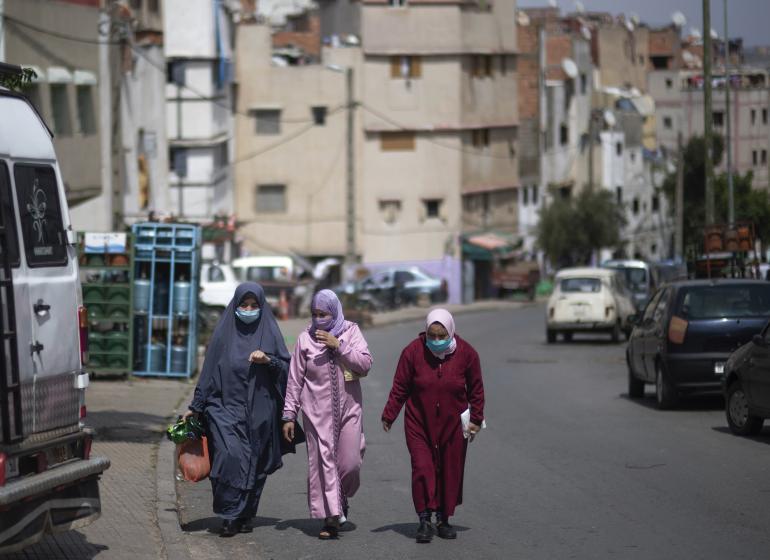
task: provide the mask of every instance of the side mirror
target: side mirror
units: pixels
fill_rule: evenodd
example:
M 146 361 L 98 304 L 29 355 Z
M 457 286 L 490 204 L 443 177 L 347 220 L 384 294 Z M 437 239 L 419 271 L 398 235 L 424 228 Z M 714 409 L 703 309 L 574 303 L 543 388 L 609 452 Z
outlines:
M 753 336 L 752 341 L 756 346 L 762 347 L 766 347 L 767 343 L 761 334 L 757 334 Z
M 640 320 L 640 318 L 639 314 L 633 314 L 628 316 L 627 320 L 629 324 L 634 325 L 638 325 Z

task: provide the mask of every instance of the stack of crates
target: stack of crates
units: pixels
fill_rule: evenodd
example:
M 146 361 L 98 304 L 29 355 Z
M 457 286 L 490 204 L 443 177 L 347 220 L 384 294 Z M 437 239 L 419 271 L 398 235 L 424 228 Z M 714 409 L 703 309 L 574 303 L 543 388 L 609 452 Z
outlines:
M 197 315 L 200 265 L 201 227 L 189 224 L 161 223 L 140 223 L 132 226 L 135 247 L 133 273 L 134 375 L 143 376 L 190 378 L 197 368 Z
M 79 265 L 84 304 L 87 310 L 89 321 L 89 354 L 88 369 L 96 375 L 127 375 L 133 370 L 132 349 L 132 285 L 130 279 L 132 268 L 131 238 L 127 233 L 80 233 L 78 237 Z

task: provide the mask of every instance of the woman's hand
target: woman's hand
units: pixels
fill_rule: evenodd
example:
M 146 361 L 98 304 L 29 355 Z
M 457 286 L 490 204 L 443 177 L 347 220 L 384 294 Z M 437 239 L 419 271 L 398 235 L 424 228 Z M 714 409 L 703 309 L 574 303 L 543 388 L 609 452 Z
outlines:
M 340 343 L 338 339 L 332 334 L 326 331 L 320 330 L 315 330 L 315 336 L 316 340 L 324 344 L 329 348 L 336 350 L 340 348 Z
M 471 422 L 470 422 L 468 426 L 469 438 L 468 436 L 469 441 L 473 441 L 473 440 L 478 432 L 479 432 L 481 428 L 477 425 Z
M 286 421 L 283 426 L 283 435 L 285 440 L 290 443 L 293 442 L 294 438 L 295 423 L 292 421 Z
M 249 359 L 250 363 L 263 364 L 268 364 L 270 361 L 270 357 L 266 354 L 260 350 L 256 350 L 250 354 Z
M 384 420 L 382 420 L 382 425 L 383 429 L 385 432 L 389 432 L 391 428 L 392 424 L 391 423 Z
M 196 416 L 197 418 L 198 414 L 198 413 L 188 409 L 183 415 L 182 413 L 181 419 L 186 421 L 189 417 Z

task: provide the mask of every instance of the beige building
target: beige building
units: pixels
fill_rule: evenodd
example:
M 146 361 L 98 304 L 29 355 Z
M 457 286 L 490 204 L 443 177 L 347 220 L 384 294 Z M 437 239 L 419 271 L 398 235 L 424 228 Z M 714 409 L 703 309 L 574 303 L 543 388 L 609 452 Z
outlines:
M 293 251 L 312 257 L 344 256 L 346 246 L 346 178 L 345 76 L 330 69 L 354 69 L 355 124 L 353 138 L 355 158 L 355 248 L 359 262 L 370 271 L 395 266 L 416 265 L 448 281 L 451 299 L 459 302 L 461 290 L 461 234 L 490 231 L 516 233 L 518 173 L 515 0 L 504 0 L 489 6 L 415 1 L 398 6 L 382 2 L 354 3 L 324 0 L 320 5 L 322 34 L 332 46 L 324 49 L 320 66 L 281 67 L 270 64 L 267 30 L 258 26 L 240 26 L 237 43 L 238 109 L 254 118 L 237 117 L 235 175 L 237 188 L 236 209 L 239 221 L 250 222 L 241 229 L 247 251 L 266 253 Z M 325 110 L 324 125 L 312 122 Z

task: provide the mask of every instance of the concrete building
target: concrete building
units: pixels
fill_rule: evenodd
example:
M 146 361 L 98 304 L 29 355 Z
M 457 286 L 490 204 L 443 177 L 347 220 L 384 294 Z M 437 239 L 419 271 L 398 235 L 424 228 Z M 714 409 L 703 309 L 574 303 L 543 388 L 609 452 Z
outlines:
M 164 51 L 167 67 L 166 102 L 166 131 L 169 149 L 168 203 L 170 211 L 180 218 L 202 222 L 210 220 L 213 216 L 230 215 L 233 211 L 233 183 L 230 165 L 233 136 L 232 103 L 232 49 L 233 20 L 230 4 L 214 0 L 166 0 L 164 4 Z
M 54 134 L 54 144 L 60 164 L 74 226 L 78 228 L 110 229 L 111 223 L 110 205 L 100 198 L 103 191 L 103 174 L 107 161 L 101 148 L 104 137 L 113 134 L 100 110 L 100 95 L 113 89 L 109 77 L 100 74 L 100 53 L 117 67 L 117 49 L 109 45 L 99 45 L 99 0 L 4 0 L 0 11 L 2 44 L 0 60 L 33 68 L 37 74 L 34 84 L 25 92 L 36 107 Z M 91 41 L 78 41 L 70 38 L 86 39 Z M 94 200 L 102 200 L 95 206 Z

